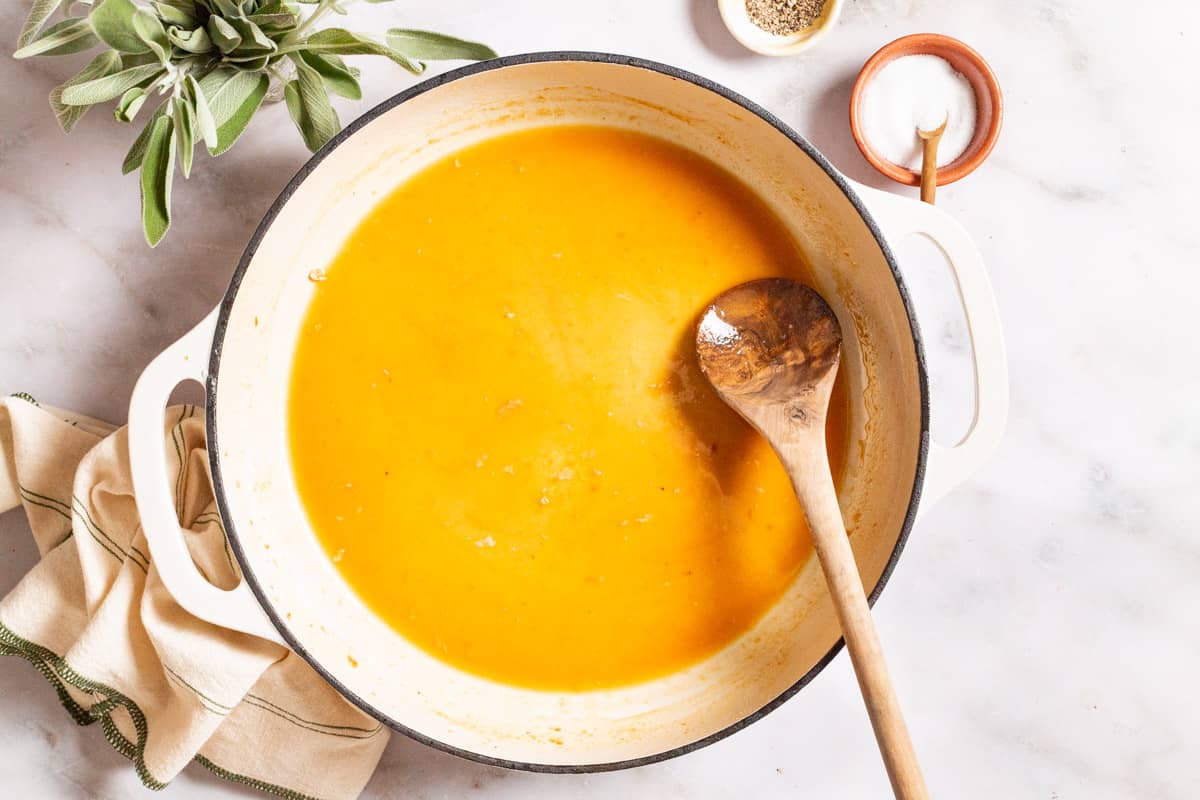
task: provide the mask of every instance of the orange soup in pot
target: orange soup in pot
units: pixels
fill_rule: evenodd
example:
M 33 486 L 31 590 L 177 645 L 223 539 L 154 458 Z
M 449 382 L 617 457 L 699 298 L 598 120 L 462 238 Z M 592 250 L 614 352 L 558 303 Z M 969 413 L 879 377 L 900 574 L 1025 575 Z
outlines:
M 358 597 L 405 637 L 444 662 L 503 683 L 544 689 L 585 690 L 634 683 L 685 668 L 722 648 L 753 626 L 796 576 L 812 552 L 800 508 L 772 450 L 713 393 L 698 370 L 693 350 L 696 317 L 714 295 L 748 279 L 784 275 L 811 282 L 798 247 L 772 212 L 738 180 L 701 156 L 643 134 L 598 127 L 554 126 L 493 138 L 436 163 L 403 184 L 363 221 L 318 283 L 296 349 L 289 404 L 291 458 L 300 497 L 324 549 Z M 828 436 L 835 477 L 839 475 L 847 448 L 844 394 L 835 391 Z

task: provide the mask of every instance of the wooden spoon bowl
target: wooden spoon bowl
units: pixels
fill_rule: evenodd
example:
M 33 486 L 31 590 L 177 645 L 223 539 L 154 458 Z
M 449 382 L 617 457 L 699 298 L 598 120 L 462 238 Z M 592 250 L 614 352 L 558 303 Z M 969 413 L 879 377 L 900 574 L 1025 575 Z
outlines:
M 705 312 L 698 327 L 697 346 L 701 368 L 718 391 L 734 394 L 753 403 L 773 402 L 776 398 L 793 396 L 804 386 L 817 384 L 838 366 L 842 332 L 832 309 L 816 292 L 792 280 L 775 278 L 748 282 L 723 293 Z

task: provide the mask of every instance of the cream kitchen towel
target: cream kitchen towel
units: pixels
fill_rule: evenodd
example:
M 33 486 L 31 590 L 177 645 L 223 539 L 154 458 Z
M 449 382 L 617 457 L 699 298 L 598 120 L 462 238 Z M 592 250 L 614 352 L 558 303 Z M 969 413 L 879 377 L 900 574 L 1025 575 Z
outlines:
M 145 785 L 160 789 L 193 760 L 222 777 L 286 798 L 355 798 L 375 768 L 389 733 L 337 694 L 302 659 L 279 645 L 201 621 L 179 607 L 161 582 L 140 527 L 130 478 L 126 430 L 43 406 L 23 395 L 0 400 L 0 513 L 21 505 L 27 514 L 41 559 L 0 603 L 0 654 L 22 656 L 44 675 L 73 719 L 83 725 L 98 721 L 111 745 L 130 759 Z M 179 406 L 168 409 L 163 434 L 179 516 L 194 561 L 208 580 L 227 589 L 241 580 L 215 508 L 208 468 L 202 408 Z

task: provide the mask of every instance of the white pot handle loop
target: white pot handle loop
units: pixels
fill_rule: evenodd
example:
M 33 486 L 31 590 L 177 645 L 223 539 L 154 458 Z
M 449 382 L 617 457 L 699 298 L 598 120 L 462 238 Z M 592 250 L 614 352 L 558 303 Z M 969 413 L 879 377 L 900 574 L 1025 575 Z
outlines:
M 936 244 L 948 260 L 967 324 L 974 365 L 975 407 L 970 426 L 960 441 L 950 446 L 931 443 L 921 502 L 923 511 L 978 470 L 998 449 L 1008 416 L 1009 392 L 1007 358 L 1000 318 L 993 292 L 980 252 L 964 228 L 948 214 L 932 205 L 856 184 L 855 189 L 864 201 L 889 241 L 896 242 L 911 234 L 923 234 Z
M 167 452 L 163 434 L 165 406 L 171 392 L 182 381 L 190 378 L 204 383 L 218 314 L 216 310 L 153 360 L 137 381 L 131 398 L 128 429 L 129 455 L 136 502 L 151 553 L 151 559 L 166 588 L 180 605 L 194 616 L 224 627 L 258 636 L 285 645 L 244 580 L 233 590 L 224 590 L 208 582 L 197 569 L 189 553 L 172 501 L 172 492 L 167 479 Z

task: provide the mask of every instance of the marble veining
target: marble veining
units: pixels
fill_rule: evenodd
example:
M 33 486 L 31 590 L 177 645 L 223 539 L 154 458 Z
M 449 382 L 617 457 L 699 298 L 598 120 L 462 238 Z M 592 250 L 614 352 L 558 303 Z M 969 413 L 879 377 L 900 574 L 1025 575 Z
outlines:
M 1200 559 L 1200 350 L 1195 307 L 1200 288 L 1194 137 L 1200 126 L 1200 72 L 1196 68 L 1200 6 L 1187 0 L 1163 0 L 1150 10 L 1115 0 L 976 0 L 849 0 L 839 28 L 814 51 L 784 61 L 750 55 L 724 33 L 713 0 L 459 3 L 423 2 L 353 6 L 350 28 L 389 24 L 440 29 L 486 40 L 501 52 L 578 48 L 634 53 L 681 66 L 731 86 L 781 115 L 856 180 L 887 188 L 853 147 L 846 120 L 849 89 L 858 67 L 877 47 L 902 34 L 932 30 L 962 37 L 989 58 L 1007 94 L 1006 124 L 997 149 L 981 171 L 939 192 L 938 201 L 974 234 L 990 267 L 1007 332 L 1012 375 L 1012 414 L 1005 444 L 993 464 L 923 517 L 876 614 L 934 797 L 1186 800 L 1196 795 L 1200 769 L 1195 731 L 1200 701 L 1191 688 L 1200 666 L 1200 630 L 1194 615 Z M 28 391 L 48 402 L 120 422 L 140 368 L 217 302 L 250 231 L 306 154 L 281 105 L 266 110 L 235 150 L 215 161 L 200 155 L 191 180 L 176 182 L 176 224 L 160 249 L 148 251 L 137 228 L 137 181 L 119 174 L 119 163 L 135 132 L 94 109 L 68 138 L 55 125 L 45 97 L 82 59 L 0 59 L 0 392 Z M 884 798 L 888 786 L 844 654 L 809 687 L 766 719 L 725 741 L 684 758 L 627 772 L 589 776 L 530 775 L 477 766 L 395 736 L 365 797 Z M 0 767 L 7 797 L 141 797 L 136 776 L 95 729 L 77 729 L 33 669 L 16 659 L 0 659 Z M 950 440 L 968 422 L 969 360 L 961 317 L 935 248 L 915 239 L 898 248 L 929 344 L 937 437 Z M 0 517 L 0 592 L 7 591 L 36 557 L 19 513 Z M 362 58 L 366 101 L 337 104 L 345 122 L 415 80 L 385 63 Z M 182 799 L 252 796 L 193 767 L 162 794 Z M 13 43 L 28 2 L 8 2 L 0 10 L 0 42 Z

